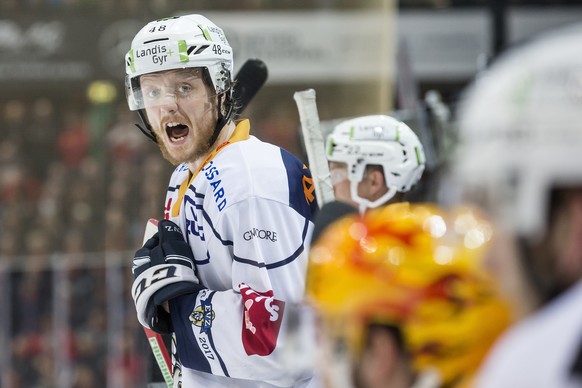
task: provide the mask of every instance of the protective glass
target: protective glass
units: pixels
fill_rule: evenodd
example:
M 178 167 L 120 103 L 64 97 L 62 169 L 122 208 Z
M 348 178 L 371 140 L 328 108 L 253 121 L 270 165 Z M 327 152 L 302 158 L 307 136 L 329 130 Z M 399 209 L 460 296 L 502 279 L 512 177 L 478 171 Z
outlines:
M 142 75 L 139 80 L 126 78 L 126 91 L 127 97 L 131 110 L 136 110 L 157 107 L 172 103 L 205 102 L 217 94 L 205 85 L 202 69 L 196 69 L 187 69 L 173 70 L 156 73 Z

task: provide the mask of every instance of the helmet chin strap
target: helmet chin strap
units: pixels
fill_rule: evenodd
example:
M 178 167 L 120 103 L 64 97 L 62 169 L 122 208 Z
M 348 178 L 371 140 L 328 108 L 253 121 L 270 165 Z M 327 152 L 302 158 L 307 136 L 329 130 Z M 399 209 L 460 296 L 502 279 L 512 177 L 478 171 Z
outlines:
M 393 198 L 397 191 L 397 188 L 393 186 L 389 186 L 388 191 L 379 198 L 373 201 L 360 197 L 357 192 L 359 182 L 351 181 L 350 184 L 350 190 L 352 199 L 358 204 L 360 214 L 364 214 L 367 209 L 376 208 L 384 204 L 392 198 Z
M 394 197 L 397 192 L 397 191 L 396 187 L 389 187 L 388 191 L 379 198 L 374 201 L 370 202 L 369 205 L 370 208 L 375 208 L 385 204 L 391 199 Z
M 144 109 L 140 109 L 139 111 L 138 109 L 138 114 L 142 122 L 142 126 L 138 123 L 135 124 L 136 126 L 147 138 L 155 143 L 157 143 L 157 141 L 156 137 L 147 120 Z

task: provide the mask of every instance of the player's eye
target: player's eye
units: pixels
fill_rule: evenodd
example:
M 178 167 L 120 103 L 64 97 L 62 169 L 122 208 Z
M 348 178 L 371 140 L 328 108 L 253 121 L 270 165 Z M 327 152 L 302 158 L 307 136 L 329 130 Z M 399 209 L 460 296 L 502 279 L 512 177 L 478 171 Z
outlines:
M 185 83 L 180 85 L 177 88 L 177 92 L 180 94 L 185 95 L 191 93 L 193 88 L 192 87 L 190 84 Z
M 144 96 L 149 99 L 154 99 L 160 96 L 161 92 L 162 91 L 158 88 L 146 88 L 144 91 Z

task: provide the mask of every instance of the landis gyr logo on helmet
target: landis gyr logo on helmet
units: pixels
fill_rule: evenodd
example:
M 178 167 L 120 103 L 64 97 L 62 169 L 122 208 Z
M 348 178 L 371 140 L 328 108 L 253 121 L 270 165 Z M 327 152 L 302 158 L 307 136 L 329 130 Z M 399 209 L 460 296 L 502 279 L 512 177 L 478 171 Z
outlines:
M 167 61 L 167 56 L 172 54 L 172 50 L 168 49 L 168 47 L 164 45 L 156 44 L 155 46 L 144 49 L 142 48 L 135 50 L 135 54 L 136 58 L 144 58 L 148 57 L 151 58 L 152 63 L 161 65 Z

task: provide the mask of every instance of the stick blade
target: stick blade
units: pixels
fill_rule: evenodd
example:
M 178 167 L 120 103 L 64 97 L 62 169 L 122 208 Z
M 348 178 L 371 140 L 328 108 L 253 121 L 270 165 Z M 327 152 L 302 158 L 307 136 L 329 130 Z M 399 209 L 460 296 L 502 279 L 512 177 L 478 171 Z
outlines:
M 154 332 L 154 331 L 144 327 L 144 331 L 146 335 L 155 360 L 164 381 L 164 383 L 151 384 L 148 386 L 157 387 L 165 387 L 169 388 L 173 387 L 172 365 L 169 353 L 162 337 L 159 333 Z M 154 218 L 151 218 L 147 221 L 144 233 L 143 244 L 145 243 L 158 232 L 158 220 Z
M 147 222 L 145 227 L 144 236 L 142 244 L 145 244 L 158 230 L 158 220 L 153 218 L 150 218 Z
M 296 103 L 300 118 L 301 130 L 309 165 L 313 180 L 317 197 L 318 204 L 320 208 L 325 204 L 334 200 L 334 195 L 328 163 L 325 153 L 325 145 L 320 125 L 319 117 L 316 100 L 316 93 L 314 89 L 309 89 L 295 92 L 293 96 Z

